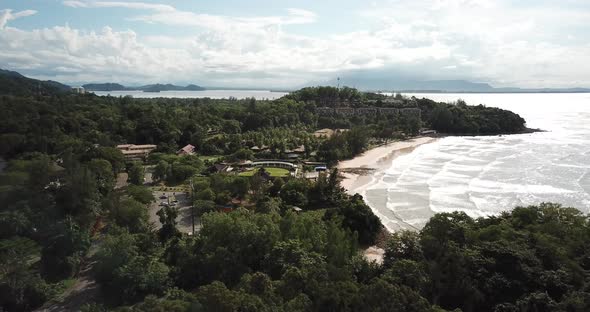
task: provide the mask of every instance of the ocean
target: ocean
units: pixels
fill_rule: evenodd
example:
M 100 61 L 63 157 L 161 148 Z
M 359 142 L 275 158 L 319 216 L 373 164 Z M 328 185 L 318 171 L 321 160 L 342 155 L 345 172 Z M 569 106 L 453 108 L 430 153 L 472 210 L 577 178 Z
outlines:
M 409 96 L 424 97 L 446 102 L 462 99 L 471 105 L 483 104 L 510 110 L 519 114 L 526 119 L 528 127 L 547 131 L 528 134 L 494 136 L 446 137 L 417 148 L 392 160 L 385 170 L 375 172 L 370 182 L 357 190 L 390 230 L 421 229 L 432 215 L 442 212 L 463 211 L 473 218 L 498 214 L 518 206 L 536 205 L 543 202 L 554 202 L 577 208 L 586 213 L 590 212 L 590 94 L 408 94 Z
M 105 96 L 109 95 L 117 97 L 122 96 L 131 96 L 135 98 L 203 98 L 222 99 L 231 97 L 239 99 L 250 98 L 254 98 L 258 100 L 262 100 L 266 99 L 271 100 L 279 98 L 287 94 L 286 92 L 279 92 L 264 90 L 215 90 L 193 91 L 171 91 L 153 92 L 133 91 L 90 91 L 100 96 Z

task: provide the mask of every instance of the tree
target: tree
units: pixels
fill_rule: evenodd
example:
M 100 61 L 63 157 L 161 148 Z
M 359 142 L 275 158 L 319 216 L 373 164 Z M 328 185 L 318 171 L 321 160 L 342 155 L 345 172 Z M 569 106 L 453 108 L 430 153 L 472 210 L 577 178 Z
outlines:
M 444 213 L 433 216 L 427 223 L 421 232 L 420 244 L 422 245 L 423 254 L 427 259 L 431 259 L 444 251 L 450 241 L 460 247 L 464 246 L 467 241 L 466 233 L 473 224 L 474 221 L 467 215 L 463 212 L 455 212 L 451 213 Z
M 164 160 L 160 160 L 157 164 L 155 168 L 154 167 L 153 177 L 155 180 L 164 181 L 168 179 L 172 174 L 171 172 L 171 168 L 168 162 Z
M 415 261 L 406 259 L 402 259 L 393 263 L 387 271 L 383 274 L 382 278 L 388 282 L 397 285 L 403 285 L 408 287 L 419 293 L 424 292 L 430 280 L 428 275 L 420 261 Z
M 102 159 L 107 160 L 110 164 L 114 175 L 115 175 L 123 170 L 125 166 L 125 160 L 124 156 L 120 150 L 116 148 L 112 147 L 98 147 L 95 151 L 96 157 Z
M 149 294 L 162 295 L 168 287 L 169 282 L 168 278 L 169 268 L 155 257 L 147 256 L 137 256 L 115 270 L 112 281 L 109 284 L 108 292 L 111 296 L 111 298 L 116 300 L 121 303 L 132 303 L 142 299 Z
M 31 265 L 35 259 L 39 257 L 40 253 L 40 249 L 37 243 L 27 238 L 15 237 L 10 239 L 0 240 L 0 289 L 7 293 L 0 297 L 0 306 L 5 309 L 14 310 L 27 310 L 35 308 L 45 301 L 49 294 L 42 291 L 46 286 L 43 280 L 40 278 Z
M 97 181 L 98 189 L 103 196 L 108 194 L 113 188 L 115 184 L 115 177 L 113 174 L 113 169 L 111 165 L 107 160 L 103 159 L 92 159 L 88 165 L 89 168 L 93 173 Z
M 234 120 L 225 120 L 223 124 L 223 132 L 227 133 L 228 134 L 236 134 L 241 132 L 240 125 L 238 121 Z
M 215 200 L 216 196 L 215 192 L 210 188 L 206 188 L 199 191 L 195 194 L 195 198 L 201 200 L 211 201 Z
M 356 194 L 348 200 L 344 200 L 339 203 L 339 208 L 328 210 L 325 215 L 325 219 L 340 218 L 344 227 L 347 228 L 353 232 L 357 232 L 358 234 L 359 243 L 363 245 L 370 245 L 374 244 L 378 233 L 382 230 L 382 226 L 378 217 L 374 215 L 370 207 L 367 206 L 360 195 Z
M 212 212 L 215 211 L 215 202 L 208 200 L 195 200 L 193 204 L 194 209 L 196 216 L 200 217 L 206 213 Z
M 106 286 L 108 286 L 114 278 L 115 271 L 120 267 L 128 263 L 141 252 L 137 246 L 137 238 L 126 230 L 122 230 L 117 233 L 111 233 L 105 236 L 105 238 L 96 255 L 97 263 L 95 269 L 95 275 L 98 282 Z
M 149 187 L 143 186 L 133 185 L 129 185 L 126 189 L 126 193 L 134 199 L 139 202 L 146 205 L 151 203 L 155 201 L 155 198 L 152 192 Z
M 432 120 L 431 122 L 434 128 L 435 129 L 442 132 L 448 132 L 452 129 L 453 117 L 449 109 L 443 104 L 439 104 L 432 113 Z
M 362 128 L 354 128 L 344 134 L 346 139 L 347 139 L 350 150 L 352 156 L 357 155 L 364 151 L 367 146 L 368 142 L 368 136 L 366 130 Z
M 232 198 L 231 193 L 228 191 L 221 191 L 223 192 L 218 192 L 215 197 L 215 203 L 220 205 L 224 205 L 229 204 Z
M 144 181 L 145 171 L 142 164 L 137 162 L 134 162 L 131 166 L 129 170 L 129 182 L 136 185 L 143 185 Z
M 133 233 L 137 233 L 146 231 L 148 227 L 149 219 L 148 213 L 146 205 L 132 198 L 123 198 L 117 203 L 115 208 L 111 213 L 111 217 L 118 226 L 126 228 Z
M 203 306 L 206 311 L 232 312 L 237 310 L 244 311 L 262 311 L 264 308 L 262 303 L 259 298 L 253 305 L 259 309 L 252 307 L 250 300 L 255 299 L 255 297 L 245 295 L 245 294 L 229 290 L 224 284 L 218 281 L 216 281 L 208 285 L 200 287 L 197 293 L 197 297 L 199 301 Z
M 93 173 L 85 166 L 73 168 L 66 176 L 64 185 L 57 190 L 56 197 L 56 202 L 63 215 L 70 215 L 75 217 L 82 224 L 87 225 L 93 223 L 96 217 L 101 212 L 100 201 L 101 197 L 97 187 L 97 181 Z
M 254 158 L 254 154 L 252 150 L 243 148 L 241 148 L 226 158 L 230 161 L 234 161 L 247 160 L 251 160 Z
M 188 179 L 194 175 L 198 172 L 198 169 L 192 165 L 186 164 L 180 162 L 176 162 L 172 164 L 171 169 L 171 176 L 167 176 L 168 180 L 168 181 L 175 182 L 182 182 Z
M 218 280 L 230 285 L 236 285 L 243 274 L 260 267 L 265 255 L 270 251 L 280 235 L 278 226 L 270 215 L 256 214 L 240 209 L 230 213 L 209 213 L 203 216 L 202 221 L 203 225 L 199 233 L 202 246 L 199 251 L 205 256 L 200 264 L 201 276 L 207 282 Z
M 160 240 L 164 242 L 168 240 L 173 237 L 177 236 L 179 232 L 176 227 L 177 223 L 176 219 L 178 216 L 178 208 L 169 206 L 165 206 L 157 212 L 157 214 L 162 225 L 161 229 L 159 231 Z
M 287 204 L 290 205 L 298 206 L 303 208 L 307 206 L 308 202 L 308 182 L 303 179 L 290 179 L 282 188 L 280 194 L 281 199 Z
M 423 258 L 422 249 L 420 243 L 420 236 L 417 232 L 411 231 L 394 232 L 388 240 L 385 248 L 384 263 L 384 267 L 391 267 L 396 261 L 405 260 L 421 261 Z
M 359 305 L 358 309 L 370 311 L 407 311 L 409 312 L 430 311 L 430 306 L 427 300 L 420 296 L 419 294 L 404 286 L 398 286 L 390 284 L 381 279 L 375 279 L 368 285 L 362 287 L 360 291 Z
M 255 211 L 258 213 L 279 213 L 281 210 L 282 202 L 280 198 L 273 198 L 266 196 L 257 201 Z
M 58 224 L 54 230 L 55 234 L 48 240 L 47 245 L 43 246 L 41 259 L 44 275 L 51 279 L 59 279 L 72 276 L 79 268 L 81 262 L 91 244 L 90 241 L 90 236 L 87 230 L 81 227 L 71 218 L 66 218 L 64 222 Z
M 242 177 L 238 177 L 234 179 L 233 179 L 229 188 L 231 189 L 232 195 L 241 198 L 245 197 L 248 192 L 250 188 L 250 180 L 246 178 Z

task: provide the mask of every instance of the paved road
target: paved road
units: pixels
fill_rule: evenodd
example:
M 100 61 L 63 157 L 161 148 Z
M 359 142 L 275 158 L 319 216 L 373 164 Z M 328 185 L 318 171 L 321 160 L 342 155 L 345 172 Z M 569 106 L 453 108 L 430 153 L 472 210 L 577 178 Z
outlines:
M 162 207 L 160 205 L 161 202 L 167 202 L 167 199 L 160 199 L 161 195 L 171 196 L 175 197 L 178 201 L 179 215 L 176 220 L 178 224 L 177 227 L 181 232 L 186 233 L 191 233 L 192 231 L 191 207 L 190 198 L 186 193 L 182 192 L 171 192 L 153 191 L 154 196 L 157 200 L 156 202 L 151 204 L 149 208 L 149 212 L 150 222 L 154 224 L 158 230 L 162 225 L 159 220 L 157 213 Z M 200 221 L 198 217 L 195 217 L 195 231 L 199 232 L 200 226 Z

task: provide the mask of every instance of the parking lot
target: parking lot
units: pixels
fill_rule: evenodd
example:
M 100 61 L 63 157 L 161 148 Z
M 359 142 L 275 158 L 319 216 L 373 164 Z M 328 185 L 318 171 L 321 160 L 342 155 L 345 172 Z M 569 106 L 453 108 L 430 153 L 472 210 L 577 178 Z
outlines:
M 163 206 L 161 206 L 162 202 L 167 203 L 169 199 L 171 204 L 175 198 L 178 202 L 175 206 L 179 208 L 179 214 L 176 220 L 178 230 L 184 233 L 192 233 L 191 207 L 190 196 L 183 192 L 154 191 L 153 194 L 157 201 L 150 205 L 149 214 L 150 222 L 154 224 L 158 230 L 162 225 L 159 220 L 157 213 Z M 200 228 L 200 221 L 198 217 L 195 217 L 195 230 L 197 233 Z M 159 199 L 163 195 L 169 197 L 166 199 Z

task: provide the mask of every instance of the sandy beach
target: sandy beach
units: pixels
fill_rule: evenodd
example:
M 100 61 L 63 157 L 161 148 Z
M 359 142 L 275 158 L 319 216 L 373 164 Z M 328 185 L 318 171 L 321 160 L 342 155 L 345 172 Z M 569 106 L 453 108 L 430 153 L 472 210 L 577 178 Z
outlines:
M 371 175 L 379 171 L 387 169 L 391 165 L 391 161 L 400 155 L 411 152 L 415 147 L 435 141 L 438 138 L 426 137 L 418 137 L 408 140 L 394 142 L 371 149 L 352 159 L 339 162 L 337 167 L 344 178 L 341 181 L 341 186 L 346 189 L 348 193 L 352 194 L 357 193 L 357 191 L 372 180 Z

